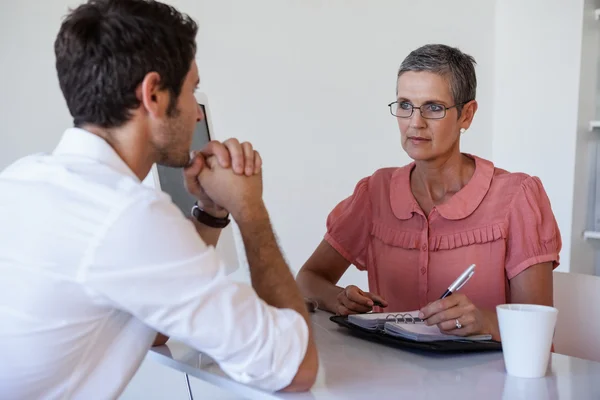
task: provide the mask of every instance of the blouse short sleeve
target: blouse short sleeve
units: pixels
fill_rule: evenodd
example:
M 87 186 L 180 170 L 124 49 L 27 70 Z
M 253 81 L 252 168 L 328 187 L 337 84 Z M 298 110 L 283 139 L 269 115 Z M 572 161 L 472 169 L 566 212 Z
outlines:
M 555 269 L 559 264 L 559 254 L 562 245 L 559 228 L 551 208 L 549 199 L 539 178 L 535 177 L 529 177 L 523 181 L 512 202 L 508 216 L 507 252 L 506 257 L 506 268 L 507 278 L 511 279 L 532 265 L 547 262 L 552 262 Z
M 369 176 L 358 182 L 352 195 L 342 201 L 332 210 L 327 219 L 327 232 L 324 239 L 339 253 L 347 260 L 361 270 L 366 270 L 366 257 L 368 244 L 371 228 L 372 214 L 368 188 L 369 180 Z

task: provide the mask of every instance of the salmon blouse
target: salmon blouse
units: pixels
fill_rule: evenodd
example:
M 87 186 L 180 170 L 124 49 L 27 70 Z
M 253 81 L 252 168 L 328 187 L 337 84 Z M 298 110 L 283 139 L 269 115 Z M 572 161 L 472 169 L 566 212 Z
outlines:
M 469 182 L 446 202 L 433 208 L 427 217 L 424 213 L 411 192 L 410 177 L 414 162 L 404 167 L 382 169 L 359 181 L 352 195 L 338 204 L 328 216 L 325 240 L 349 262 L 368 273 L 369 291 L 379 294 L 390 303 L 384 311 L 408 311 L 417 310 L 438 299 L 455 279 L 471 264 L 476 264 L 476 273 L 461 290 L 477 307 L 495 310 L 496 305 L 510 302 L 509 280 L 531 266 L 539 263 L 552 262 L 555 269 L 559 264 L 559 254 L 562 244 L 559 229 L 551 208 L 551 204 L 539 178 L 520 173 L 511 173 L 494 167 L 492 162 L 468 154 L 475 162 L 475 171 Z

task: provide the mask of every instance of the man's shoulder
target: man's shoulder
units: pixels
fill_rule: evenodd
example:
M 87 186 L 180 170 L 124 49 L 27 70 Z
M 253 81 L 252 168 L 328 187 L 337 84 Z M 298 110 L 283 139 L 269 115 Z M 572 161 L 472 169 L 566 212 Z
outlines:
M 17 178 L 24 173 L 29 170 L 35 165 L 38 160 L 49 156 L 45 153 L 34 153 L 15 160 L 6 166 L 4 169 L 0 170 L 0 179 L 6 179 Z
M 12 191 L 22 191 L 24 196 L 38 196 L 50 202 L 54 201 L 63 202 L 68 201 L 74 203 L 83 208 L 87 206 L 94 209 L 108 211 L 123 207 L 132 202 L 139 202 L 145 204 L 172 204 L 170 197 L 164 193 L 139 181 L 136 177 L 126 174 L 100 162 L 83 157 L 63 155 L 59 156 L 43 153 L 38 153 L 17 160 L 0 172 L 0 187 Z

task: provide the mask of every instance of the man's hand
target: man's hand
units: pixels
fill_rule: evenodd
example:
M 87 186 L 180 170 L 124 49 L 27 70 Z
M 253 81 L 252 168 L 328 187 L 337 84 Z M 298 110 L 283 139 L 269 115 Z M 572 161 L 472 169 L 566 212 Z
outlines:
M 250 176 L 260 173 L 262 166 L 262 160 L 258 152 L 254 150 L 252 145 L 247 142 L 241 143 L 236 139 L 229 139 L 222 143 L 215 141 L 209 142 L 201 151 L 194 154 L 189 166 L 184 169 L 185 184 L 189 193 L 196 197 L 199 206 L 207 212 L 216 217 L 223 217 L 227 215 L 228 210 L 209 196 L 207 194 L 197 178 L 201 172 L 207 165 L 207 158 L 214 157 L 222 168 L 232 168 L 234 174 Z
M 206 160 L 206 166 L 203 168 L 198 177 L 199 184 L 208 198 L 225 209 L 229 210 L 233 217 L 238 223 L 252 220 L 258 216 L 263 217 L 266 213 L 262 197 L 262 175 L 260 172 L 251 176 L 239 175 L 235 174 L 233 169 L 223 168 L 214 155 Z

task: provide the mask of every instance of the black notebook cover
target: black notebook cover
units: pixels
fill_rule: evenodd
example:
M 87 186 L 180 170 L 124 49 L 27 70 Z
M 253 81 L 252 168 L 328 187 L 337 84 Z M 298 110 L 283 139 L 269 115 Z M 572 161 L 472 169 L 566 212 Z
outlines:
M 464 353 L 469 352 L 500 351 L 502 348 L 501 343 L 496 341 L 444 341 L 420 342 L 390 335 L 382 331 L 371 331 L 350 323 L 346 316 L 331 316 L 330 320 L 341 326 L 349 329 L 350 333 L 358 337 L 371 341 L 402 349 L 413 349 L 439 353 Z

